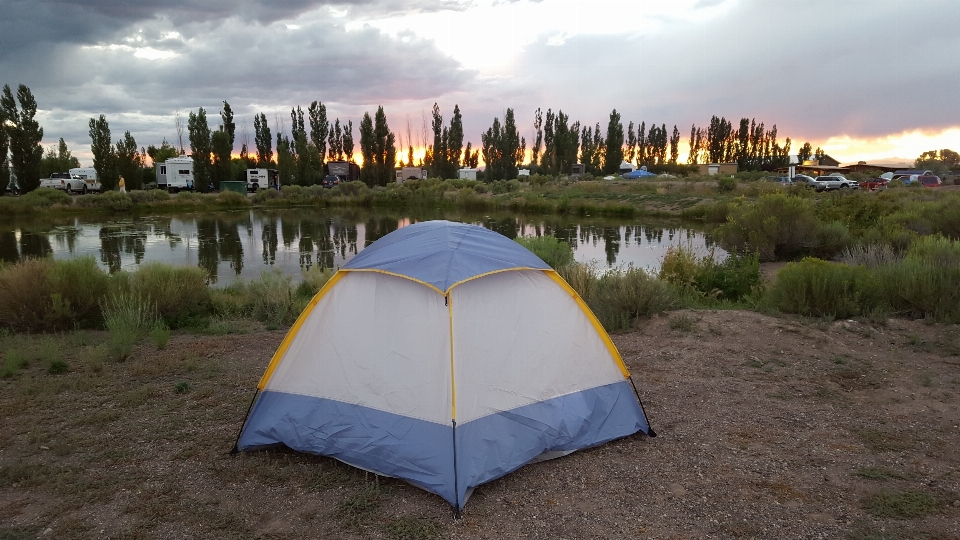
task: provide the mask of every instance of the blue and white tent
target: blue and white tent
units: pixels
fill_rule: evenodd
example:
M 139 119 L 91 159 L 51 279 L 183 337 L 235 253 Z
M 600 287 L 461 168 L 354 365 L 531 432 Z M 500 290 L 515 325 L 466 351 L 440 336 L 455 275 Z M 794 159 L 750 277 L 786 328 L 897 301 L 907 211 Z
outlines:
M 259 394 L 238 439 L 237 450 L 249 450 L 282 444 L 295 450 L 329 456 L 356 467 L 405 480 L 448 500 L 459 512 L 476 486 L 500 477 L 528 463 L 555 457 L 639 432 L 653 435 L 620 355 L 599 322 L 570 286 L 537 256 L 510 239 L 482 227 L 436 220 L 401 228 L 370 245 L 336 273 L 309 304 L 284 339 L 258 384 Z

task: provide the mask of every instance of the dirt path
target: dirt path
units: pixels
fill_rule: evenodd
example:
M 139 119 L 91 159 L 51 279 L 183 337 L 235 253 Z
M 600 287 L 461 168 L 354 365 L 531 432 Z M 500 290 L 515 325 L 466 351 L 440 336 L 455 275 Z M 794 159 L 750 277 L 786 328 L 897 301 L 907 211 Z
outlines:
M 960 327 L 897 320 L 876 328 L 861 322 L 822 323 L 743 312 L 683 312 L 643 322 L 637 331 L 613 337 L 633 373 L 658 438 L 639 435 L 520 470 L 476 489 L 461 521 L 454 522 L 445 501 L 397 480 L 381 479 L 324 458 L 279 451 L 227 456 L 252 392 L 283 331 L 216 336 L 177 334 L 163 352 L 145 344 L 125 363 L 104 362 L 97 346 L 104 336 L 96 333 L 6 340 L 6 352 L 63 350 L 70 372 L 53 376 L 39 360 L 0 382 L 0 538 L 690 538 L 960 538 Z

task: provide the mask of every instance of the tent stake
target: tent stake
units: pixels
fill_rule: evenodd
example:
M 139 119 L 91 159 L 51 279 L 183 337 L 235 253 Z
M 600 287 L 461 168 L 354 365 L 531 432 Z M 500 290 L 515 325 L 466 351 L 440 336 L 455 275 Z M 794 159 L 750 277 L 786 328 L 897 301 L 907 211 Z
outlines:
M 259 388 L 257 388 L 253 397 L 250 402 L 242 423 L 238 432 L 234 447 L 232 449 L 229 453 L 231 455 L 236 455 L 239 451 L 238 447 L 239 439 L 242 434 L 243 429 L 248 418 L 253 405 L 259 393 Z
M 651 437 L 656 437 L 657 435 L 650 424 L 650 420 L 645 411 L 643 404 L 636 386 L 631 376 L 627 378 L 629 379 L 634 390 L 642 411 L 647 421 L 648 425 L 648 430 L 647 435 Z

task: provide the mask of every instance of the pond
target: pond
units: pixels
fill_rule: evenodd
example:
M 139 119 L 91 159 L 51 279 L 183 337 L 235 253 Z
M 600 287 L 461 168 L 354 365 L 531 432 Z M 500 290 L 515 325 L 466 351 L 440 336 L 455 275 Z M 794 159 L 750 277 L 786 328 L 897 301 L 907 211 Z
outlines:
M 276 269 L 300 281 L 301 271 L 316 265 L 326 268 L 339 268 L 366 246 L 400 227 L 421 221 L 439 219 L 477 224 L 508 236 L 553 235 L 570 243 L 578 262 L 592 262 L 604 269 L 628 264 L 656 271 L 668 246 L 682 244 L 704 254 L 714 247 L 709 235 L 689 224 L 576 216 L 524 216 L 506 213 L 473 213 L 458 211 L 397 212 L 350 209 L 288 209 L 284 210 L 256 210 L 108 218 L 80 217 L 0 221 L 0 261 L 13 263 L 25 257 L 51 256 L 57 260 L 92 255 L 102 268 L 111 272 L 134 269 L 144 262 L 158 261 L 174 265 L 197 265 L 209 271 L 211 283 L 228 284 L 237 279 L 255 279 L 266 269 Z M 726 254 L 716 247 L 716 257 Z

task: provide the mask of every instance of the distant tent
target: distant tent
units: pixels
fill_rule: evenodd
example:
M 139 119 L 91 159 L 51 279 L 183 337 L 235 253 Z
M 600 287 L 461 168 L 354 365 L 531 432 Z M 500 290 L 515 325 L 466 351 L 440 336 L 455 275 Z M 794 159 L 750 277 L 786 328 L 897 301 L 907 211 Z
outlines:
M 626 174 L 634 171 L 636 168 L 631 162 L 623 161 L 620 165 L 619 170 L 620 174 Z
M 379 474 L 400 478 L 442 497 L 460 511 L 475 487 L 507 474 L 528 463 L 556 457 L 639 432 L 654 436 L 618 351 L 593 314 L 569 285 L 544 262 L 514 241 L 482 227 L 434 220 L 401 228 L 370 245 L 337 272 L 308 305 L 281 344 L 257 386 L 260 393 L 242 429 L 235 450 L 249 450 L 281 444 L 300 451 L 324 455 Z
M 639 169 L 622 175 L 623 178 L 628 179 L 634 179 L 648 177 L 655 177 L 656 174 L 648 172 L 644 166 Z

